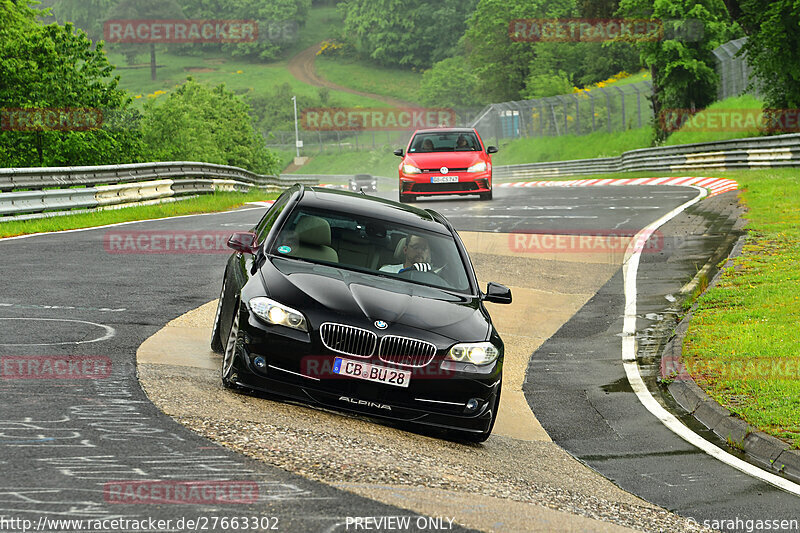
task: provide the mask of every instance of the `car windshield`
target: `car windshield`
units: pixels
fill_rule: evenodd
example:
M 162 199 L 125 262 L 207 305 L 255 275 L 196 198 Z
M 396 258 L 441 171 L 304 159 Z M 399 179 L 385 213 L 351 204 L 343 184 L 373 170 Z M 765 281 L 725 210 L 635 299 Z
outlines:
M 471 132 L 443 132 L 441 133 L 422 133 L 415 135 L 410 145 L 408 153 L 433 152 L 474 151 L 480 151 L 480 145 L 475 134 Z
M 339 267 L 465 293 L 470 290 L 469 276 L 453 237 L 387 221 L 343 213 L 304 208 L 300 208 L 291 215 L 275 240 L 269 253 L 276 256 L 297 258 L 316 263 L 335 264 Z

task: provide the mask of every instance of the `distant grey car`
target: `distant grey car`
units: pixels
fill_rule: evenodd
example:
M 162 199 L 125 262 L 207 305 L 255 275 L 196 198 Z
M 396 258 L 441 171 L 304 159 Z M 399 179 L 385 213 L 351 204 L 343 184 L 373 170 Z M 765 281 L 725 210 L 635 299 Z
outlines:
M 377 179 L 369 174 L 358 174 L 349 180 L 349 189 L 354 192 L 359 192 L 363 190 L 365 192 L 377 192 Z

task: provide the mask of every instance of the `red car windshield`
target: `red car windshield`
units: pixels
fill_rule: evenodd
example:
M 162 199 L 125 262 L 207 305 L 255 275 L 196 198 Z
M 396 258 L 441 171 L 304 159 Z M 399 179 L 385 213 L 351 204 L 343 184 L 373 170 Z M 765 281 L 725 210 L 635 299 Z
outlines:
M 408 150 L 409 153 L 442 152 L 465 151 L 479 151 L 481 147 L 475 134 L 470 132 L 449 132 L 447 133 L 422 133 L 415 135 Z

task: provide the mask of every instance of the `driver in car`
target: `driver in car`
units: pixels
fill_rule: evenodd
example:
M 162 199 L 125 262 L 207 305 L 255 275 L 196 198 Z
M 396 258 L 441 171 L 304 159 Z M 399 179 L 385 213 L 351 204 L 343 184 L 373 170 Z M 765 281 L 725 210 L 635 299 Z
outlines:
M 415 269 L 424 272 L 431 271 L 431 252 L 429 243 L 424 237 L 412 234 L 407 239 L 405 246 L 403 247 L 404 263 L 400 264 L 391 264 L 382 266 L 379 270 L 384 272 L 395 273 L 399 273 L 408 270 Z

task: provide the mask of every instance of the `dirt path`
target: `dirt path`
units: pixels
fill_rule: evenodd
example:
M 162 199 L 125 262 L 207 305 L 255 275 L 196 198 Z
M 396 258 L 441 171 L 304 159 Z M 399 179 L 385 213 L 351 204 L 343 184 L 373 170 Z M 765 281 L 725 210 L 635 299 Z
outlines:
M 316 55 L 321 43 L 317 43 L 299 53 L 290 59 L 288 65 L 289 72 L 298 80 L 304 83 L 319 87 L 326 87 L 334 90 L 341 91 L 381 101 L 397 107 L 419 107 L 415 104 L 395 98 L 368 93 L 335 84 L 323 78 L 316 73 L 315 64 Z

